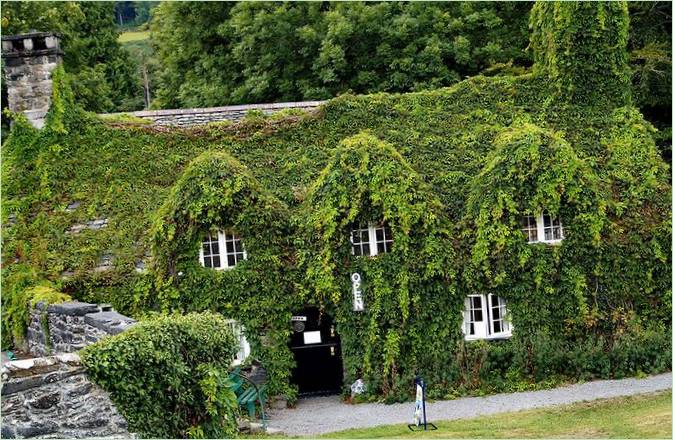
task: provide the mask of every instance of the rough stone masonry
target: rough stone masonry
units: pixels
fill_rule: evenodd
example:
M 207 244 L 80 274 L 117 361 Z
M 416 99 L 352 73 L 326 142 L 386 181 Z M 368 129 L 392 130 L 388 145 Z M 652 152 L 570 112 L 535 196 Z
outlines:
M 106 336 L 120 333 L 137 321 L 113 311 L 111 306 L 85 303 L 75 301 L 49 305 L 39 302 L 29 313 L 29 323 L 26 335 L 27 350 L 33 355 L 44 356 L 54 353 L 65 353 L 74 352 Z
M 108 394 L 89 380 L 77 354 L 68 353 L 54 356 L 6 362 L 2 368 L 2 400 L 1 407 L 2 415 L 1 438 L 26 438 L 30 437 L 59 438 L 130 437 L 125 419 L 118 412 L 110 400 Z
M 136 321 L 118 313 L 109 306 L 74 301 L 50 305 L 40 302 L 31 310 L 26 337 L 27 347 L 31 354 L 44 357 L 6 362 L 2 367 L 1 409 L 2 413 L 1 438 L 17 438 L 40 437 L 56 438 L 131 437 L 127 430 L 127 423 L 114 406 L 107 393 L 89 380 L 76 351 L 107 336 L 117 334 L 134 325 Z
M 23 112 L 32 125 L 38 128 L 42 128 L 50 105 L 53 85 L 52 80 L 52 74 L 54 70 L 62 61 L 63 53 L 60 48 L 60 40 L 56 34 L 47 32 L 36 32 L 26 34 L 7 36 L 2 36 L 2 56 L 4 63 L 9 109 L 13 112 Z

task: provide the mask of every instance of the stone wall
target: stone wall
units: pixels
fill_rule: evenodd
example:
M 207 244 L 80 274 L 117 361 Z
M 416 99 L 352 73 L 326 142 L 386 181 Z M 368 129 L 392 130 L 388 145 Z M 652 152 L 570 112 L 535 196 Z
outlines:
M 186 127 L 206 124 L 212 122 L 222 121 L 226 120 L 231 121 L 237 121 L 245 117 L 250 110 L 260 111 L 268 115 L 286 109 L 312 110 L 316 109 L 327 101 L 306 101 L 299 102 L 240 105 L 206 108 L 179 109 L 148 111 L 140 111 L 127 113 L 135 117 L 152 121 L 156 125 L 167 126 Z
M 27 348 L 30 353 L 37 356 L 43 356 L 55 353 L 67 353 L 74 352 L 106 336 L 117 334 L 134 324 L 135 320 L 115 312 L 110 306 L 78 302 L 67 302 L 48 306 L 43 303 L 37 303 L 36 307 L 30 311 L 30 319 L 26 335 Z
M 60 49 L 58 36 L 52 33 L 35 33 L 7 36 L 2 36 L 2 56 L 4 63 L 5 76 L 9 109 L 14 112 L 23 112 L 32 125 L 38 128 L 42 128 L 50 104 L 53 86 L 52 77 L 53 70 L 61 63 L 63 53 Z
M 2 415 L 1 438 L 22 438 L 33 437 L 52 438 L 131 437 L 127 430 L 127 422 L 119 413 L 110 400 L 108 394 L 90 381 L 87 377 L 78 355 L 73 352 L 49 357 L 6 362 L 2 368 L 2 400 L 1 407 Z

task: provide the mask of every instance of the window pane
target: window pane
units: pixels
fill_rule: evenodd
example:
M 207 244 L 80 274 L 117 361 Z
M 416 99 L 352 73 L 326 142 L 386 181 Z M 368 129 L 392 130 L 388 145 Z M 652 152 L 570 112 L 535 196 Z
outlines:
M 230 240 L 227 240 L 226 243 L 226 251 L 229 255 L 229 253 L 233 253 L 235 251 L 234 248 L 234 242 Z
M 360 245 L 353 245 L 352 249 L 355 256 L 362 256 L 362 249 Z
M 218 256 L 213 256 L 212 259 L 212 265 L 208 267 L 213 267 L 217 268 L 221 267 L 220 261 L 220 257 Z
M 530 243 L 538 241 L 537 230 L 537 224 L 536 220 L 534 216 L 524 216 L 521 220 L 521 228 L 528 242 Z
M 228 266 L 230 267 L 234 267 L 236 264 L 236 260 L 234 254 L 228 254 L 227 257 Z
M 547 214 L 543 214 L 543 219 L 544 227 L 546 228 L 551 226 L 551 217 Z
M 531 242 L 537 242 L 538 240 L 538 238 L 537 229 L 533 229 L 528 231 L 528 241 Z
M 474 296 L 470 297 L 471 305 L 471 320 L 474 322 L 482 322 L 483 320 L 482 300 L 480 296 Z
M 362 255 L 369 256 L 371 255 L 369 242 L 362 245 Z
M 204 266 L 208 268 L 212 268 L 212 261 L 211 257 L 204 257 Z
M 377 228 L 375 232 L 376 232 L 376 240 L 380 242 L 384 241 L 385 238 L 384 233 L 385 235 L 383 228 Z
M 238 239 L 234 242 L 234 246 L 235 252 L 240 253 L 244 252 L 243 251 L 242 247 L 242 243 L 240 239 Z
M 494 333 L 498 333 L 502 332 L 501 321 L 494 321 L 493 326 L 493 331 Z
M 544 234 L 545 236 L 545 240 L 548 241 L 553 240 L 553 236 L 552 229 L 545 228 Z
M 385 225 L 377 227 L 375 230 L 376 236 L 376 241 L 377 249 L 378 253 L 385 253 L 390 251 L 393 242 L 392 237 L 391 231 L 389 227 Z

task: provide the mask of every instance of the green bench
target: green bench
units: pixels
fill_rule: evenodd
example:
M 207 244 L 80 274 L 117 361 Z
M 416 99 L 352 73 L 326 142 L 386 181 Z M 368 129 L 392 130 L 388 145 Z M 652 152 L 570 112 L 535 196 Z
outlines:
M 236 394 L 239 407 L 246 409 L 251 419 L 255 419 L 256 415 L 256 402 L 259 401 L 260 405 L 263 406 L 266 398 L 266 389 L 265 385 L 261 385 L 256 388 L 250 384 L 246 387 L 244 387 L 245 381 L 240 375 L 240 369 L 237 368 L 230 373 L 229 378 L 233 383 L 232 389 Z

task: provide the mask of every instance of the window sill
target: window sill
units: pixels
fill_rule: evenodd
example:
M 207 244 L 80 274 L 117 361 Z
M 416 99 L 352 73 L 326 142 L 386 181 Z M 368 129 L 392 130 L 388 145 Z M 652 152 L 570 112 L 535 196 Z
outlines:
M 510 331 L 509 333 L 502 333 L 500 334 L 483 337 L 465 336 L 465 341 L 469 341 L 486 340 L 488 341 L 493 340 L 510 339 L 512 335 Z
M 559 245 L 562 243 L 563 239 L 558 239 L 560 240 L 539 241 L 530 241 L 526 243 L 531 244 L 543 244 L 555 246 L 553 245 Z

